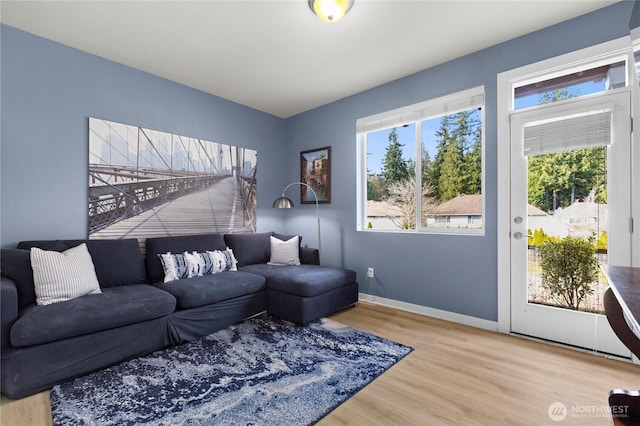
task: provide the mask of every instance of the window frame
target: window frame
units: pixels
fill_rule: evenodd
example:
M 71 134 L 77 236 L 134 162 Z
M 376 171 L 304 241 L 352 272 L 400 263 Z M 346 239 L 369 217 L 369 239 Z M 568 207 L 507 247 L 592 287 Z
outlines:
M 515 93 L 517 89 L 534 84 L 543 83 L 558 78 L 565 77 L 585 71 L 588 71 L 599 67 L 611 65 L 620 62 L 624 62 L 625 74 L 625 82 L 624 86 L 614 89 L 605 89 L 604 91 L 591 94 L 581 95 L 578 97 L 583 97 L 596 96 L 600 94 L 629 86 L 631 78 L 627 71 L 629 67 L 629 56 L 627 52 L 616 51 L 618 52 L 605 53 L 591 58 L 587 60 L 582 59 L 571 63 L 560 63 L 556 66 L 545 70 L 538 70 L 529 74 L 520 76 L 510 82 L 510 94 L 508 110 L 511 112 L 519 112 L 544 106 L 540 104 L 524 107 L 516 108 L 516 98 Z
M 356 137 L 357 153 L 356 157 L 357 183 L 357 216 L 356 225 L 357 231 L 385 233 L 469 235 L 485 236 L 486 223 L 486 210 L 485 201 L 486 197 L 485 134 L 486 123 L 485 88 L 483 85 L 422 102 L 362 118 L 356 120 Z M 427 226 L 422 224 L 422 173 L 415 173 L 416 185 L 416 229 L 367 229 L 366 207 L 367 203 L 367 134 L 409 124 L 415 124 L 415 170 L 422 170 L 422 123 L 431 119 L 450 115 L 469 110 L 476 108 L 480 109 L 481 176 L 481 193 L 482 205 L 481 226 L 477 228 L 452 228 Z

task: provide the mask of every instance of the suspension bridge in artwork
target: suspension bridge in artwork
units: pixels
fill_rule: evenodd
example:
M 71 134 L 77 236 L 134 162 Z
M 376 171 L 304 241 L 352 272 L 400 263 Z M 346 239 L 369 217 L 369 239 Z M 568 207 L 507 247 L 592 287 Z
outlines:
M 252 150 L 178 136 L 91 118 L 90 127 L 89 199 L 89 234 L 91 238 L 144 238 L 160 236 L 224 232 L 255 232 L 256 190 L 256 153 Z

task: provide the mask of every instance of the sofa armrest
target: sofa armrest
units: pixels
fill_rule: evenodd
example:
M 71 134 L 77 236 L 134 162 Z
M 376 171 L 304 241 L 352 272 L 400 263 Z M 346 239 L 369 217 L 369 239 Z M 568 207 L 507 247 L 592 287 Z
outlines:
M 299 252 L 301 264 L 306 264 L 319 265 L 320 263 L 319 254 L 319 250 L 315 248 L 304 247 L 300 247 Z
M 13 324 L 18 319 L 18 297 L 16 285 L 12 280 L 4 276 L 0 277 L 0 347 L 3 348 L 10 347 L 10 331 Z

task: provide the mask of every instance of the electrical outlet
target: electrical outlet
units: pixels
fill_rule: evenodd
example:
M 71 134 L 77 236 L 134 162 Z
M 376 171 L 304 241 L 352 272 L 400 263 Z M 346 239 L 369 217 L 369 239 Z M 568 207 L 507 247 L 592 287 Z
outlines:
M 367 271 L 367 277 L 369 278 L 373 278 L 375 277 L 374 272 L 374 268 L 370 267 L 369 267 Z

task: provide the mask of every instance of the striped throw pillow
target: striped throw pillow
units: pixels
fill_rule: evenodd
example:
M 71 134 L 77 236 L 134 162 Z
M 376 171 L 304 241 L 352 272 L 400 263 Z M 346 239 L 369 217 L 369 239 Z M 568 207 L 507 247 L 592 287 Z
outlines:
M 164 281 L 165 283 L 177 280 L 200 276 L 213 274 L 225 271 L 237 271 L 237 262 L 231 249 L 228 248 L 223 251 L 217 250 L 213 251 L 199 252 L 194 251 L 190 252 L 186 251 L 182 253 L 174 253 L 168 252 L 164 254 L 159 254 L 165 275 Z
M 194 251 L 190 253 L 186 252 L 183 253 L 188 269 L 188 273 L 189 277 L 198 276 L 208 275 L 213 273 L 213 265 L 212 260 L 207 253 L 199 253 Z
M 228 248 L 223 251 L 219 250 L 211 251 L 206 251 L 212 260 L 213 266 L 213 272 L 211 273 L 216 273 L 226 271 L 237 271 L 237 261 L 233 253 L 232 249 Z
M 48 251 L 37 248 L 31 248 L 30 252 L 36 298 L 36 304 L 41 305 L 47 305 L 80 297 L 89 294 L 97 294 L 101 293 L 93 262 L 90 254 L 85 243 L 62 252 Z
M 189 276 L 189 269 L 186 260 L 183 254 L 173 254 L 169 252 L 163 254 L 159 254 L 165 275 L 164 282 L 166 283 L 172 281 L 191 277 Z

